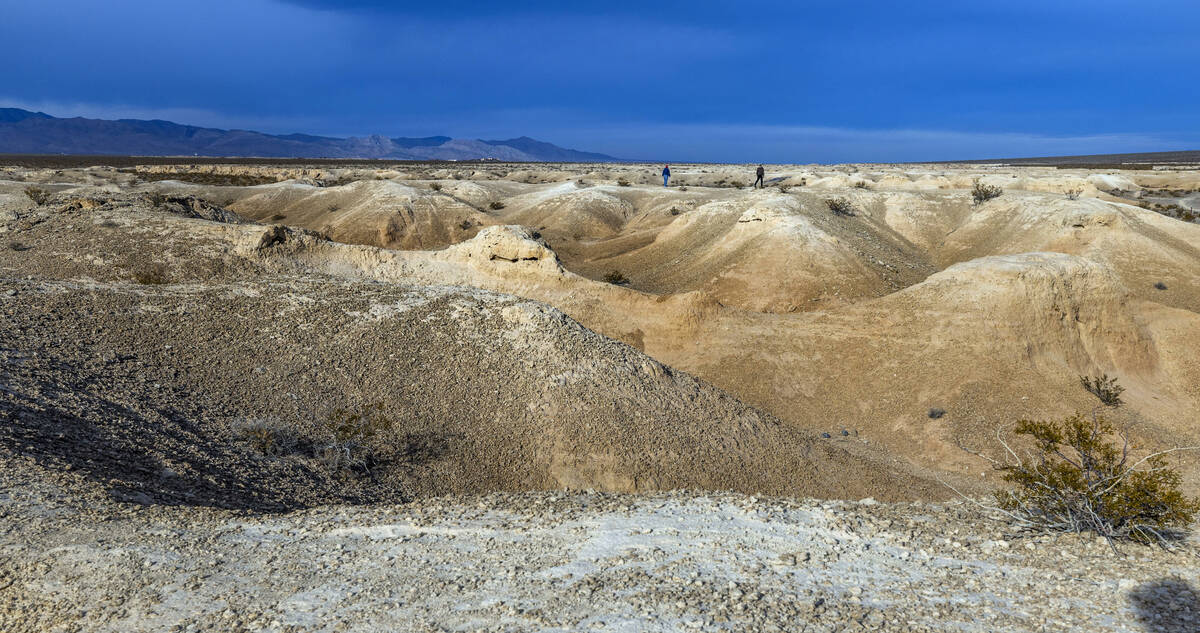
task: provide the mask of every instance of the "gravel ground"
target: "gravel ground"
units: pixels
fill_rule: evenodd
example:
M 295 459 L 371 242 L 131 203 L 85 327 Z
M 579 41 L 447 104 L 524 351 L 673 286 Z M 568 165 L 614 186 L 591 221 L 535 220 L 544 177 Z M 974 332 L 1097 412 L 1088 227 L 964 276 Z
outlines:
M 1116 554 L 1105 543 L 1085 538 L 1023 538 L 964 504 L 907 504 L 769 499 L 730 494 L 666 493 L 646 496 L 549 492 L 427 499 L 404 505 L 332 506 L 272 516 L 212 509 L 104 503 L 84 508 L 68 497 L 16 485 L 0 495 L 0 631 L 862 631 L 1200 631 L 1198 544 L 1194 539 L 1170 551 L 1127 544 Z

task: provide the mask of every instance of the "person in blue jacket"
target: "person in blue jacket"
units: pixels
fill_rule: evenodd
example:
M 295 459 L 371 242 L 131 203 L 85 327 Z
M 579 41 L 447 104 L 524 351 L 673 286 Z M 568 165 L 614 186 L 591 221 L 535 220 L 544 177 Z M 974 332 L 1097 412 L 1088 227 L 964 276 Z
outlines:
M 670 176 L 670 170 L 669 165 L 665 165 L 662 171 L 662 176 L 664 180 L 664 187 L 667 187 Z

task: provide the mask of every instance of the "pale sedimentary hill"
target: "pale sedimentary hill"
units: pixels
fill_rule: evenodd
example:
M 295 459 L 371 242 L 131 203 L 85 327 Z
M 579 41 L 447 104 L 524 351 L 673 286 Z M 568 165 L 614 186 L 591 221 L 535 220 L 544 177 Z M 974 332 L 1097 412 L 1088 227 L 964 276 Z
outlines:
M 526 299 L 447 284 L 487 270 L 502 277 L 539 277 L 561 272 L 550 251 L 526 235 L 494 228 L 435 257 L 334 243 L 309 232 L 275 226 L 211 221 L 218 210 L 170 201 L 151 211 L 139 197 L 63 198 L 43 207 L 10 215 L 22 245 L 0 252 L 0 347 L 4 355 L 0 442 L 10 460 L 24 454 L 45 476 L 74 478 L 92 492 L 105 491 L 130 500 L 261 508 L 287 507 L 341 500 L 360 502 L 449 493 L 572 487 L 627 491 L 696 488 L 797 495 L 900 498 L 943 494 L 934 484 L 868 446 L 841 446 L 747 406 L 719 389 L 583 327 L 556 309 Z

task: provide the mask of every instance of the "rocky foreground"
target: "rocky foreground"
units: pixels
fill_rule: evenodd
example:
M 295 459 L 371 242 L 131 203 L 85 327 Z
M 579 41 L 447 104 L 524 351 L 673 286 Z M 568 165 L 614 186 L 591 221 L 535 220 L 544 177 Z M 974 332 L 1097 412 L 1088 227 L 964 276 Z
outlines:
M 189 507 L 142 506 L 102 502 L 85 508 L 75 498 L 17 484 L 0 494 L 0 631 L 861 631 L 1194 631 L 1200 629 L 1200 608 L 1194 588 L 1200 585 L 1199 544 L 1195 538 L 1170 551 L 1130 544 L 1115 552 L 1102 540 L 1021 536 L 967 504 L 905 504 L 769 499 L 727 494 L 667 493 L 649 496 L 549 492 L 428 499 L 404 505 L 333 506 L 284 514 L 253 514 Z

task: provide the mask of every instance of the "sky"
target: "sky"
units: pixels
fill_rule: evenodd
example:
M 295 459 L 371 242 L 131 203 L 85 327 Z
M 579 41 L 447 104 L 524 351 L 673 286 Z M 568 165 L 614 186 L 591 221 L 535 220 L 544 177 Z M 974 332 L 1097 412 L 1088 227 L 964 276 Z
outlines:
M 51 115 L 102 118 L 159 118 L 192 125 L 343 136 L 432 136 L 501 139 L 525 135 L 567 147 L 632 159 L 727 162 L 882 162 L 1200 149 L 1200 1 L 1182 0 L 674 1 L 418 2 L 281 0 L 0 0 L 1 106 L 45 111 Z

